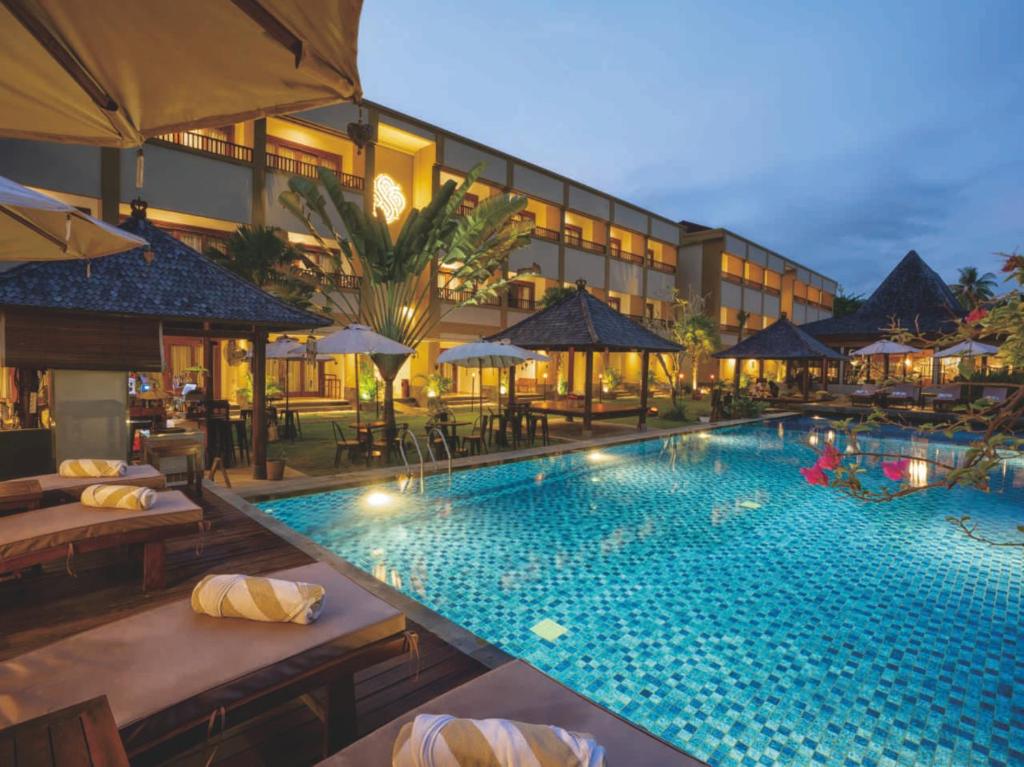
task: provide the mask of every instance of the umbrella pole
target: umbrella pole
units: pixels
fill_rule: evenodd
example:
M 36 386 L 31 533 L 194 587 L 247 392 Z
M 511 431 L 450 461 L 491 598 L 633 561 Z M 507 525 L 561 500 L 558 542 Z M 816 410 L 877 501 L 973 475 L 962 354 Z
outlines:
M 479 413 L 482 419 L 483 413 L 483 396 L 482 373 L 482 362 L 478 362 L 478 382 L 479 392 L 480 408 Z
M 356 397 L 356 401 L 355 405 L 356 409 L 356 433 L 357 443 L 359 440 L 360 416 L 360 381 L 359 376 L 360 372 L 358 367 L 359 363 L 359 354 L 357 353 L 353 356 L 355 357 Z

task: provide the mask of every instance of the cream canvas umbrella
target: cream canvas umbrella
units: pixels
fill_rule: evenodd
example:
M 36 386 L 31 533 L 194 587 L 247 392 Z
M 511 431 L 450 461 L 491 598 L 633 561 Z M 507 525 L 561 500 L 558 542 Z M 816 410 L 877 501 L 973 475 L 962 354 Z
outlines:
M 997 354 L 999 350 L 998 347 L 986 344 L 973 340 L 966 340 L 934 354 L 934 358 L 989 356 Z
M 413 353 L 414 349 L 378 333 L 367 326 L 359 324 L 352 324 L 315 341 L 315 353 L 320 354 L 338 355 L 351 354 L 356 355 L 356 429 L 358 434 L 360 420 L 358 366 L 358 354 L 408 355 Z
M 122 0 L 4 0 L 0 5 L 0 25 L 5 43 L 0 48 L 0 136 L 105 146 L 138 147 L 145 139 L 180 130 L 221 126 L 271 115 L 305 110 L 362 96 L 355 56 L 362 0 L 307 2 L 297 0 L 179 0 L 172 2 L 126 2 Z
M 451 364 L 462 367 L 476 367 L 480 375 L 480 414 L 483 414 L 482 368 L 509 368 L 530 360 L 545 362 L 549 360 L 545 355 L 504 342 L 489 342 L 481 341 L 463 344 L 443 351 L 438 357 L 438 363 Z
M 4 177 L 0 177 L 0 261 L 42 261 L 102 257 L 149 245 L 146 240 L 98 220 L 65 203 L 27 188 Z
M 870 357 L 876 355 L 882 355 L 884 360 L 884 365 L 883 378 L 887 378 L 889 371 L 889 357 L 893 354 L 909 354 L 919 352 L 917 348 L 889 340 L 880 340 L 854 351 L 850 352 L 850 356 L 859 356 Z M 868 375 L 870 376 L 870 363 L 869 365 Z

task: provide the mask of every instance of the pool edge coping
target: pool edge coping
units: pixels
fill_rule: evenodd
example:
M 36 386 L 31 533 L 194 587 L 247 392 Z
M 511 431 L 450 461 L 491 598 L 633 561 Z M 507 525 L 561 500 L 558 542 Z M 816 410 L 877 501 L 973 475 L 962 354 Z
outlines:
M 798 411 L 782 411 L 753 418 L 725 420 L 712 423 L 693 423 L 673 428 L 588 438 L 572 443 L 532 447 L 517 451 L 461 457 L 452 461 L 452 472 L 499 465 L 570 453 L 600 447 L 632 443 L 654 439 L 795 417 L 802 414 Z M 251 503 L 266 501 L 375 484 L 381 481 L 393 481 L 401 472 L 398 467 L 381 467 L 346 473 L 304 477 L 279 481 L 271 491 L 264 487 L 240 488 L 232 494 Z M 444 473 L 446 465 L 440 462 L 436 464 L 424 462 L 424 477 Z

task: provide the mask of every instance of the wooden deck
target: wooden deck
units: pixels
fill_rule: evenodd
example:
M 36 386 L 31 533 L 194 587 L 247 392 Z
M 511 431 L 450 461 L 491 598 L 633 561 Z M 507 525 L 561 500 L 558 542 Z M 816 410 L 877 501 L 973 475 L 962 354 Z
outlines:
M 206 493 L 204 507 L 214 526 L 199 557 L 195 554 L 195 537 L 169 542 L 167 562 L 168 589 L 147 595 L 140 589 L 141 557 L 120 555 L 115 551 L 80 556 L 75 563 L 77 577 L 68 576 L 62 564 L 0 585 L 0 660 L 8 659 L 61 638 L 188 594 L 201 576 L 209 572 L 264 572 L 305 564 L 309 557 L 233 508 Z M 421 635 L 421 659 L 418 678 L 412 664 L 404 660 L 381 664 L 357 676 L 358 716 L 362 735 L 423 702 L 484 672 L 486 668 L 413 623 L 410 627 Z M 317 700 L 298 700 L 229 730 L 217 750 L 214 764 L 235 766 L 312 765 L 319 759 L 320 724 L 315 714 Z M 156 764 L 203 766 L 209 753 L 205 749 L 169 753 Z

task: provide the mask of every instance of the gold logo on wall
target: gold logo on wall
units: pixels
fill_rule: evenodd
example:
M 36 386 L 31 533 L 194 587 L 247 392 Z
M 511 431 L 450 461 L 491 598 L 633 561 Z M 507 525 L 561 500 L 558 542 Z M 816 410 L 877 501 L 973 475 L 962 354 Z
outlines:
M 393 178 L 386 174 L 378 174 L 374 181 L 374 208 L 381 210 L 387 223 L 392 223 L 400 217 L 406 206 L 406 200 L 401 188 Z

